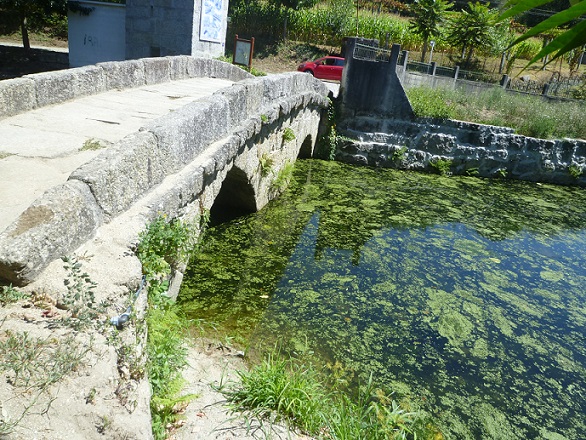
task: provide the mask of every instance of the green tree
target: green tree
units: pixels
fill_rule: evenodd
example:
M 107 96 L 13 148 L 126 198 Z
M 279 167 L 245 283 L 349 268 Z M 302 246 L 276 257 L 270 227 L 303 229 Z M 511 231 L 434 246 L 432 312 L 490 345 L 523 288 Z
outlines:
M 0 0 L 0 8 L 8 12 L 12 12 L 18 18 L 22 36 L 23 45 L 26 50 L 30 50 L 30 42 L 28 32 L 28 19 L 35 14 L 45 14 L 47 15 L 54 11 L 65 13 L 67 5 L 67 0 Z
M 414 33 L 420 35 L 423 40 L 423 44 L 421 58 L 421 62 L 424 62 L 428 47 L 428 44 L 431 38 L 439 36 L 441 32 L 440 27 L 446 17 L 446 12 L 453 6 L 444 0 L 415 0 L 410 8 L 413 18 L 410 22 L 409 27 Z
M 570 0 L 570 7 L 553 15 L 530 29 L 512 43 L 513 46 L 531 37 L 559 28 L 564 29 L 561 33 L 547 44 L 544 47 L 537 55 L 530 60 L 527 66 L 534 63 L 538 60 L 551 54 L 555 55 L 547 62 L 550 62 L 571 51 L 586 45 L 586 20 L 576 22 L 582 15 L 586 14 L 586 0 Z M 551 0 L 508 0 L 504 7 L 508 9 L 498 18 L 502 20 L 512 17 L 551 2 Z
M 462 59 L 466 58 L 466 64 L 470 64 L 475 50 L 488 49 L 492 46 L 492 41 L 494 34 L 494 29 L 497 19 L 497 12 L 491 9 L 486 5 L 477 2 L 475 3 L 468 3 L 467 8 L 453 15 L 450 21 L 447 39 L 453 46 L 462 48 L 461 57 Z

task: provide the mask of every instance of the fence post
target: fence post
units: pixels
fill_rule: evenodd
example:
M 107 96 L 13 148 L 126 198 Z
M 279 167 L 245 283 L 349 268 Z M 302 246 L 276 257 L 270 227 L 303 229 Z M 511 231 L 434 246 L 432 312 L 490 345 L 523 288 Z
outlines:
M 431 62 L 430 66 L 431 70 L 431 76 L 435 76 L 436 75 L 437 63 L 435 62 Z
M 459 73 L 459 69 L 460 69 L 458 65 L 457 64 L 454 68 L 453 77 L 456 81 L 458 78 Z
M 500 85 L 505 89 L 506 89 L 510 80 L 509 76 L 506 74 L 504 74 L 500 82 Z
M 406 70 L 408 59 L 408 57 L 409 51 L 405 50 L 403 50 L 402 53 L 403 66 Z
M 402 67 L 403 65 L 403 69 L 401 81 L 404 85 L 405 82 L 405 79 L 407 75 L 407 68 L 409 52 L 410 51 L 404 50 L 402 52 L 403 57 L 402 61 L 403 61 Z
M 543 96 L 547 96 L 550 88 L 550 83 L 545 83 L 543 87 L 542 94 Z

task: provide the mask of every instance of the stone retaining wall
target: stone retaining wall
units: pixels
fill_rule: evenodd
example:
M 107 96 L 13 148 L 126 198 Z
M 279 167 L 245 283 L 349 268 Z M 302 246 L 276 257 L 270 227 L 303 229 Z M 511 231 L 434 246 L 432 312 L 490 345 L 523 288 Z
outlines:
M 586 186 L 586 141 L 570 139 L 554 140 L 543 140 L 515 134 L 513 129 L 451 120 L 420 119 L 415 121 L 405 121 L 371 118 L 357 118 L 339 126 L 340 133 L 356 141 L 347 141 L 339 147 L 336 158 L 345 162 L 372 166 L 427 171 L 435 171 L 438 160 L 450 161 L 450 173 L 474 175 L 484 177 L 511 178 L 530 181 L 570 185 Z
M 270 136 L 270 130 L 281 132 L 285 127 L 294 126 L 296 118 L 307 119 L 303 109 L 310 109 L 310 129 L 297 128 L 302 137 L 296 147 L 298 152 L 305 137 L 312 136 L 314 144 L 322 108 L 328 107 L 327 88 L 313 77 L 299 73 L 291 73 L 241 81 L 206 98 L 194 102 L 149 123 L 138 132 L 129 135 L 74 171 L 67 182 L 45 193 L 0 235 L 0 277 L 18 285 L 28 284 L 52 261 L 69 254 L 94 235 L 99 226 L 122 213 L 166 178 L 199 160 L 185 187 L 177 188 L 164 200 L 171 204 L 162 211 L 171 216 L 179 214 L 182 207 L 196 200 L 208 184 L 212 183 L 220 171 L 232 165 L 247 146 Z M 117 68 L 125 84 L 139 84 L 174 77 L 178 79 L 197 72 L 203 76 L 237 76 L 232 66 L 210 60 L 198 60 L 179 56 L 161 64 L 161 59 L 116 63 L 77 69 L 68 76 L 61 76 L 48 86 L 55 87 L 58 99 L 69 99 L 73 94 L 62 93 L 66 77 L 75 84 L 75 77 L 87 86 L 75 88 L 80 95 L 123 82 L 108 78 Z M 283 148 L 282 134 L 276 133 L 273 150 Z M 27 83 L 40 85 L 49 79 L 43 76 Z M 100 80 L 95 86 L 89 80 L 94 74 Z M 253 172 L 260 158 L 254 155 L 252 163 Z M 30 95 L 40 97 L 29 88 Z M 213 153 L 207 154 L 211 144 Z

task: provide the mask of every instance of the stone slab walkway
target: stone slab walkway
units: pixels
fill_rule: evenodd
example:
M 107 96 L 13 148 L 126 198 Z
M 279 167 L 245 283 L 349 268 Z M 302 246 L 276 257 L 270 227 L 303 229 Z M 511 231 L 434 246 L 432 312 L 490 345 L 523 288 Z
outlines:
M 67 180 L 71 172 L 100 153 L 100 149 L 87 149 L 98 144 L 103 148 L 138 130 L 149 121 L 232 84 L 229 80 L 210 78 L 194 78 L 122 90 L 114 90 L 43 108 L 0 120 L 0 232 L 10 225 L 28 206 L 48 189 Z

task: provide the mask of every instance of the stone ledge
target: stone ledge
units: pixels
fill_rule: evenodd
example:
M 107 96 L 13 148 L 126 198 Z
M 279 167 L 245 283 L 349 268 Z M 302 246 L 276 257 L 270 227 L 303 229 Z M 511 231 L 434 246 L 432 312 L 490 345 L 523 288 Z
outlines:
M 0 81 L 0 119 L 42 107 L 56 104 L 84 96 L 92 95 L 115 89 L 133 88 L 151 84 L 198 77 L 212 77 L 237 81 L 254 78 L 251 74 L 231 64 L 208 58 L 195 58 L 187 56 L 172 56 L 157 58 L 148 58 L 137 60 L 117 61 L 100 63 L 95 65 L 29 75 L 22 78 Z
M 35 82 L 30 78 L 18 78 L 0 81 L 0 119 L 6 117 L 33 110 L 36 106 Z
M 52 261 L 67 254 L 89 239 L 103 222 L 102 213 L 87 185 L 78 181 L 70 181 L 52 188 L 37 200 L 10 226 L 0 236 L 0 277 L 18 285 L 28 284 Z

